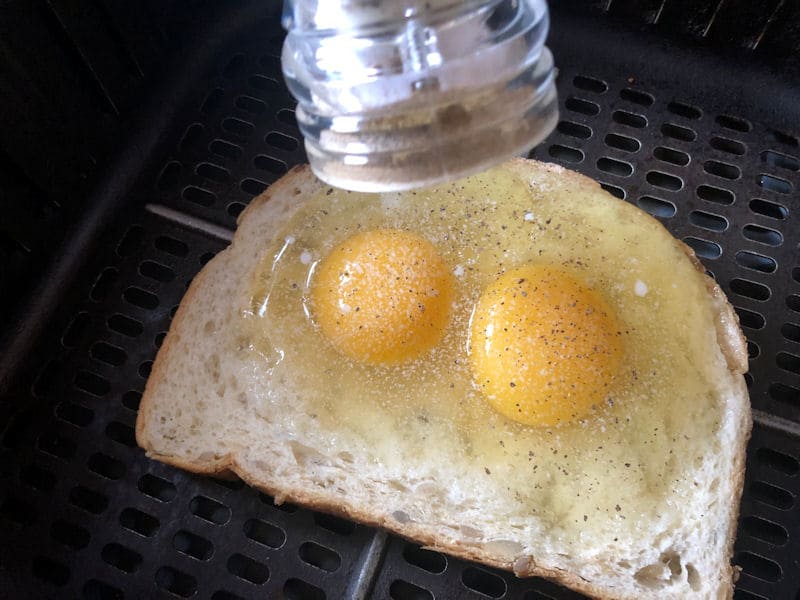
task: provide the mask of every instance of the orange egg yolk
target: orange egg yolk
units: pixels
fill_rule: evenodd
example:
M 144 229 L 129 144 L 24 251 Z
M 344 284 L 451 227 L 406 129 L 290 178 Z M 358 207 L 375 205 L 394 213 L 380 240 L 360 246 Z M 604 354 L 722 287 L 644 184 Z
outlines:
M 371 364 L 386 364 L 399 363 L 418 357 L 439 342 L 449 321 L 453 287 L 450 270 L 433 245 L 422 237 L 406 231 L 390 229 L 382 229 L 359 233 L 349 238 L 327 255 L 317 267 L 312 284 L 311 296 L 314 318 L 325 336 L 339 352 L 360 362 Z
M 470 329 L 469 350 L 474 379 L 491 405 L 506 417 L 527 425 L 550 426 L 566 423 L 585 416 L 606 399 L 613 379 L 620 366 L 622 351 L 620 327 L 612 309 L 600 295 L 560 267 L 548 265 L 528 265 L 506 273 L 486 288 L 475 309 Z

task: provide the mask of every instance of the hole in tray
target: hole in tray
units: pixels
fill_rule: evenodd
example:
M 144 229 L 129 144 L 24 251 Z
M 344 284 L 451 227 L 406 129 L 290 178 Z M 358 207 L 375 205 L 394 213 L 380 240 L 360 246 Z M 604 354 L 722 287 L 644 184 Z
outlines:
M 91 318 L 87 312 L 82 311 L 75 315 L 63 333 L 61 340 L 62 345 L 66 348 L 73 349 L 78 346 L 86 333 L 91 322 Z
M 716 136 L 711 138 L 709 143 L 711 147 L 722 152 L 724 152 L 735 155 L 743 155 L 746 150 L 746 146 L 741 142 Z
M 760 174 L 757 178 L 757 184 L 763 189 L 781 194 L 790 194 L 793 189 L 792 184 L 787 180 L 766 174 Z
M 589 116 L 594 116 L 600 113 L 600 106 L 593 102 L 574 97 L 570 97 L 565 102 L 565 108 L 570 111 Z
M 252 76 L 248 80 L 248 84 L 253 88 L 260 91 L 272 92 L 281 90 L 282 86 L 276 79 L 257 74 Z
M 767 164 L 767 165 L 784 169 L 791 171 L 796 171 L 800 170 L 800 161 L 795 157 L 773 151 L 774 150 L 767 150 L 762 152 L 760 156 L 763 163 Z
M 447 567 L 447 560 L 445 556 L 438 552 L 425 549 L 416 544 L 408 543 L 403 551 L 403 557 L 406 562 L 422 569 L 428 572 L 436 574 L 443 573 Z
M 153 361 L 145 361 L 140 364 L 138 369 L 138 373 L 142 378 L 147 379 L 149 376 L 152 369 Z
M 96 302 L 100 302 L 104 300 L 108 297 L 109 293 L 118 277 L 118 270 L 113 267 L 107 267 L 99 275 L 94 284 L 90 293 L 90 298 Z
M 175 549 L 180 552 L 201 561 L 207 560 L 213 555 L 213 546 L 211 542 L 195 534 L 185 530 L 180 530 L 174 536 L 172 542 Z
M 242 153 L 242 149 L 238 146 L 225 140 L 215 139 L 209 144 L 209 149 L 213 154 L 234 160 L 238 160 Z
M 250 136 L 254 130 L 254 125 L 246 121 L 233 117 L 228 117 L 223 120 L 221 125 L 223 130 L 227 132 L 243 138 Z
M 254 160 L 254 164 L 256 168 L 278 175 L 282 175 L 288 171 L 288 165 L 284 162 L 265 155 L 257 155 Z
M 652 215 L 664 218 L 670 218 L 676 214 L 676 206 L 671 202 L 650 196 L 642 196 L 637 201 L 638 206 Z
M 231 202 L 226 208 L 226 213 L 233 217 L 238 217 L 243 211 L 246 207 L 246 205 L 240 202 Z
M 202 496 L 196 496 L 191 501 L 189 507 L 192 513 L 200 518 L 212 523 L 219 525 L 227 523 L 230 519 L 232 510 L 228 507 L 212 499 Z
M 80 427 L 84 427 L 91 423 L 94 417 L 93 411 L 81 405 L 68 401 L 63 401 L 56 406 L 55 414 L 59 419 Z
M 195 186 L 186 186 L 182 192 L 182 197 L 186 200 L 200 206 L 208 207 L 213 205 L 217 197 L 212 192 Z
M 755 213 L 772 218 L 782 220 L 788 216 L 788 212 L 787 208 L 780 204 L 762 199 L 752 199 L 749 204 L 750 210 Z
M 157 586 L 181 597 L 188 597 L 194 594 L 197 589 L 197 583 L 194 577 L 177 570 L 171 567 L 165 566 L 158 569 L 155 575 L 155 581 Z
M 390 597 L 394 600 L 434 600 L 434 595 L 429 591 L 414 584 L 400 579 L 396 579 L 391 584 L 389 588 Z
M 295 112 L 293 109 L 286 108 L 282 108 L 277 112 L 276 116 L 277 120 L 287 125 L 297 128 L 297 124 Z
M 323 513 L 314 512 L 314 520 L 317 525 L 334 533 L 345 536 L 351 535 L 355 530 L 356 527 L 354 523 L 341 518 Z
M 276 549 L 282 547 L 285 542 L 286 538 L 285 534 L 282 529 L 272 524 L 259 519 L 250 519 L 244 523 L 243 528 L 245 536 L 252 540 L 268 547 Z
M 36 513 L 30 502 L 25 502 L 11 496 L 7 496 L 0 505 L 0 514 L 14 522 L 23 525 L 32 525 L 36 520 Z
M 144 236 L 144 231 L 142 227 L 138 225 L 132 225 L 126 232 L 118 244 L 116 250 L 117 255 L 121 257 L 126 257 L 131 255 L 138 250 Z
M 716 117 L 716 123 L 725 128 L 741 132 L 750 132 L 751 126 L 749 122 L 741 118 L 728 115 L 720 115 Z
M 90 579 L 83 587 L 83 598 L 87 600 L 123 600 L 124 596 L 122 591 L 104 582 L 94 579 Z
M 769 396 L 774 400 L 792 407 L 796 407 L 800 406 L 800 390 L 791 386 L 776 382 L 770 385 L 768 391 Z
M 765 301 L 769 299 L 771 295 L 771 291 L 767 286 L 751 281 L 739 278 L 735 278 L 730 281 L 730 290 L 741 296 L 747 297 L 759 301 Z
M 122 406 L 123 406 L 132 410 L 139 410 L 139 404 L 142 399 L 142 393 L 135 390 L 129 390 L 122 395 Z
M 52 489 L 56 482 L 55 476 L 50 472 L 35 465 L 25 465 L 20 470 L 19 477 L 22 482 L 39 491 L 48 491 Z
M 557 144 L 553 144 L 549 148 L 548 154 L 555 159 L 570 163 L 579 163 L 583 161 L 584 155 L 582 151 L 569 147 Z
M 176 487 L 171 482 L 151 474 L 145 474 L 138 480 L 138 489 L 146 495 L 164 502 L 169 502 L 174 499 L 177 493 Z
M 642 115 L 621 110 L 615 110 L 612 114 L 612 120 L 617 123 L 634 128 L 643 128 L 647 126 L 647 119 Z
M 623 100 L 643 106 L 648 107 L 654 103 L 654 97 L 648 93 L 628 88 L 620 90 L 620 96 Z
M 196 173 L 200 176 L 215 182 L 224 184 L 229 182 L 231 178 L 228 170 L 212 163 L 203 162 L 198 164 L 196 168 Z
M 724 217 L 703 211 L 695 210 L 689 214 L 689 221 L 694 225 L 701 228 L 717 232 L 724 232 L 728 227 L 728 221 Z
M 135 306 L 148 310 L 155 309 L 159 304 L 158 297 L 151 293 L 135 286 L 130 286 L 123 291 L 123 298 L 129 303 Z
M 759 313 L 739 307 L 734 307 L 739 317 L 741 326 L 756 330 L 762 329 L 765 325 L 765 318 Z
M 505 581 L 499 576 L 482 569 L 474 567 L 467 567 L 462 571 L 461 578 L 462 582 L 467 588 L 493 598 L 500 598 L 507 592 L 507 586 Z
M 783 370 L 800 375 L 800 357 L 786 352 L 779 352 L 776 356 L 776 365 Z
M 298 148 L 299 142 L 295 138 L 273 131 L 268 134 L 265 138 L 265 143 L 276 148 L 290 152 L 294 151 Z
M 760 347 L 754 342 L 748 339 L 746 343 L 748 354 L 748 358 L 752 360 L 756 358 L 760 355 Z
M 667 108 L 669 112 L 685 118 L 694 120 L 698 119 L 703 115 L 699 108 L 676 101 L 672 102 L 668 103 Z
M 727 179 L 734 180 L 739 179 L 741 175 L 740 169 L 736 166 L 721 162 L 712 160 L 708 160 L 703 165 L 705 172 L 706 172 L 712 175 Z
M 791 494 L 785 490 L 764 482 L 756 481 L 751 484 L 749 490 L 751 495 L 754 499 L 783 510 L 789 510 L 793 505 L 793 499 Z
M 125 363 L 127 359 L 127 354 L 123 349 L 101 341 L 94 343 L 90 349 L 90 356 L 95 359 L 111 366 L 119 366 Z
M 776 230 L 752 224 L 748 224 L 743 227 L 742 232 L 744 237 L 753 241 L 772 246 L 780 246 L 783 242 L 783 237 L 781 233 Z
M 646 178 L 647 182 L 656 187 L 670 191 L 679 191 L 683 186 L 683 182 L 679 177 L 658 171 L 651 171 L 647 173 Z
M 794 136 L 777 130 L 771 129 L 767 129 L 767 138 L 768 140 L 777 142 L 787 146 L 796 148 L 799 144 L 798 139 Z
M 737 554 L 733 563 L 742 567 L 744 573 L 762 580 L 770 582 L 779 582 L 782 576 L 782 571 L 780 566 L 775 562 L 771 560 L 753 553 L 745 551 Z
M 116 421 L 112 421 L 106 426 L 105 433 L 108 438 L 116 442 L 131 448 L 135 448 L 137 446 L 135 438 L 135 431 L 132 427 Z
M 578 75 L 574 77 L 573 82 L 574 86 L 579 89 L 599 94 L 607 91 L 608 85 L 603 81 L 587 76 Z
M 247 194 L 255 196 L 260 194 L 268 187 L 267 183 L 251 178 L 247 178 L 241 181 L 240 188 Z
M 704 200 L 718 204 L 729 205 L 734 202 L 734 197 L 733 193 L 727 190 L 707 185 L 702 185 L 697 188 L 697 196 Z
M 777 264 L 775 260 L 763 255 L 748 251 L 741 250 L 736 253 L 735 258 L 736 262 L 741 266 L 746 268 L 765 273 L 774 273 L 777 269 Z
M 722 253 L 722 249 L 719 244 L 691 236 L 683 237 L 683 241 L 694 250 L 697 255 L 703 258 L 713 260 L 719 258 Z
M 113 458 L 102 453 L 95 453 L 87 460 L 87 465 L 90 470 L 102 476 L 112 480 L 120 479 L 126 473 L 126 468 L 123 463 Z
M 111 543 L 104 546 L 101 552 L 101 556 L 104 562 L 121 570 L 127 573 L 132 573 L 136 571 L 142 562 L 142 556 L 138 553 L 126 547 L 116 543 Z
M 110 383 L 104 378 L 90 371 L 81 369 L 76 372 L 73 382 L 76 388 L 89 394 L 100 397 L 109 392 L 110 388 Z
M 784 453 L 768 448 L 759 448 L 756 455 L 760 463 L 780 472 L 793 476 L 800 473 L 800 461 L 793 457 Z
M 159 527 L 160 523 L 156 518 L 144 512 L 134 508 L 125 508 L 120 514 L 119 519 L 120 525 L 127 529 L 145 537 L 150 537 L 155 534 Z
M 317 587 L 305 581 L 295 578 L 288 578 L 284 584 L 283 589 L 285 600 L 325 600 L 326 596 L 324 591 Z
M 171 161 L 166 164 L 159 175 L 157 182 L 157 188 L 161 191 L 168 191 L 175 188 L 177 186 L 182 168 L 181 162 Z
M 48 432 L 43 432 L 39 437 L 37 441 L 37 446 L 42 451 L 53 456 L 64 459 L 68 459 L 72 457 L 77 449 L 77 445 L 71 440 L 62 436 L 55 432 L 50 431 Z
M 337 552 L 313 542 L 309 541 L 303 543 L 299 548 L 298 553 L 301 560 L 306 563 L 328 572 L 334 572 L 341 566 L 341 558 Z
M 670 148 L 659 146 L 654 149 L 653 156 L 657 159 L 667 163 L 679 166 L 686 166 L 690 161 L 689 155 L 682 151 Z
M 159 332 L 154 338 L 153 343 L 155 348 L 158 349 L 161 347 L 166 337 L 166 332 Z
M 599 182 L 602 188 L 603 189 L 614 196 L 620 199 L 626 199 L 626 194 L 625 190 L 617 186 L 603 182 Z
M 610 147 L 628 152 L 636 152 L 641 148 L 641 144 L 637 139 L 619 134 L 611 133 L 606 135 L 604 140 L 606 145 Z
M 621 177 L 629 177 L 633 172 L 633 166 L 628 163 L 606 157 L 598 159 L 597 164 L 598 169 Z
M 78 550 L 87 546 L 90 540 L 90 533 L 84 528 L 79 526 L 59 519 L 53 522 L 50 529 L 50 536 L 56 541 L 72 549 Z
M 185 152 L 189 151 L 193 148 L 199 147 L 203 144 L 206 137 L 206 127 L 201 123 L 192 123 L 187 129 L 179 144 L 181 151 Z
M 564 135 L 578 139 L 587 139 L 591 137 L 592 131 L 589 127 L 568 121 L 560 121 L 557 127 L 557 130 Z
M 690 142 L 695 140 L 697 135 L 696 132 L 691 129 L 671 123 L 666 123 L 662 125 L 661 130 L 662 134 L 667 137 L 686 142 Z
M 66 584 L 70 578 L 70 572 L 67 566 L 48 558 L 40 556 L 34 556 L 32 563 L 32 568 L 34 576 L 38 579 L 60 587 Z
M 149 260 L 145 260 L 140 263 L 138 269 L 141 275 L 155 281 L 165 283 L 171 281 L 175 278 L 175 273 L 173 269 L 167 266 L 157 262 Z
M 70 491 L 69 498 L 69 502 L 73 505 L 93 514 L 100 514 L 108 507 L 108 498 L 100 493 L 91 490 L 82 486 L 76 486 Z
M 266 111 L 267 106 L 264 102 L 250 96 L 243 95 L 236 97 L 235 104 L 236 106 L 244 111 L 254 115 L 259 115 Z
M 800 295 L 792 294 L 786 297 L 786 304 L 789 309 L 796 312 L 800 312 Z
M 166 236 L 160 236 L 155 239 L 154 244 L 155 248 L 161 251 L 177 257 L 184 257 L 188 254 L 189 248 L 185 243 L 172 237 Z
M 749 516 L 742 519 L 740 523 L 741 529 L 750 536 L 764 541 L 770 544 L 779 546 L 784 545 L 788 542 L 788 532 L 783 526 L 761 518 L 757 516 Z
M 800 326 L 792 323 L 784 323 L 781 328 L 781 333 L 783 337 L 791 341 L 800 342 Z

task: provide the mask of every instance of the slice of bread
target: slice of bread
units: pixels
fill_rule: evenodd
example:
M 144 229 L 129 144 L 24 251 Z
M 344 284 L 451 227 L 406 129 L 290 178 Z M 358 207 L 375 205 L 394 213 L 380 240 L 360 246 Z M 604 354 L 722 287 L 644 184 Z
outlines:
M 271 410 L 304 423 L 289 431 L 259 408 L 265 383 L 258 356 L 247 350 L 239 322 L 250 306 L 253 280 L 273 240 L 307 199 L 327 188 L 305 167 L 297 167 L 255 199 L 241 216 L 233 243 L 205 266 L 185 296 L 155 362 L 141 402 L 136 429 L 137 441 L 150 457 L 193 472 L 219 476 L 236 475 L 275 498 L 276 503 L 288 501 L 384 528 L 441 552 L 513 571 L 518 577 L 543 576 L 600 599 L 731 598 L 736 571 L 730 563 L 743 482 L 745 449 L 751 428 L 750 406 L 742 374 L 747 370 L 747 354 L 738 319 L 718 285 L 708 277 L 690 249 L 679 242 L 678 259 L 694 265 L 710 311 L 707 325 L 717 376 L 714 400 L 709 402 L 716 426 L 702 433 L 703 444 L 694 456 L 683 456 L 681 439 L 674 443 L 680 477 L 693 483 L 691 495 L 675 487 L 654 506 L 647 506 L 658 518 L 612 538 L 581 533 L 580 525 L 561 530 L 554 522 L 544 527 L 534 507 L 524 519 L 509 509 L 502 482 L 487 483 L 487 489 L 467 486 L 465 495 L 450 493 L 460 474 L 448 469 L 447 459 L 431 468 L 437 476 L 420 480 L 418 470 L 406 474 L 390 469 L 363 450 L 363 443 L 333 454 L 319 441 L 337 436 L 337 431 L 323 431 L 324 421 L 304 419 L 312 409 L 295 398 L 270 397 Z M 545 193 L 553 192 L 623 204 L 602 191 L 598 184 L 576 173 L 536 161 L 514 160 L 501 167 Z M 393 431 L 387 443 L 403 446 L 404 431 Z M 630 502 L 654 503 L 653 498 L 629 498 L 624 488 L 618 494 Z M 421 460 L 435 460 L 436 452 L 426 452 Z M 633 207 L 619 210 L 640 212 Z

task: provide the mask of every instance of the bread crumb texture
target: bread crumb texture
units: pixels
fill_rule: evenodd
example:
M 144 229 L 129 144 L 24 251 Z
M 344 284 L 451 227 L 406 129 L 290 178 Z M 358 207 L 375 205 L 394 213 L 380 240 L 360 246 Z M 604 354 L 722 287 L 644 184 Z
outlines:
M 746 361 L 736 317 L 718 287 L 700 271 L 685 247 L 645 213 L 604 193 L 596 183 L 571 172 L 532 161 L 517 160 L 459 183 L 414 193 L 376 195 L 350 194 L 324 186 L 305 169 L 295 169 L 253 202 L 241 218 L 233 244 L 205 266 L 185 297 L 154 365 L 137 420 L 137 439 L 152 457 L 190 470 L 212 474 L 231 470 L 274 496 L 386 528 L 444 552 L 508 569 L 520 576 L 541 575 L 602 598 L 726 598 L 732 596 L 731 552 L 742 482 L 744 448 L 751 428 L 749 403 L 742 376 Z M 468 353 L 470 313 L 484 289 L 509 269 L 540 261 L 565 269 L 603 297 L 619 324 L 621 343 L 611 390 L 579 418 L 550 427 L 533 427 L 507 418 L 493 409 L 474 380 Z M 314 266 L 349 236 L 381 227 L 412 231 L 435 246 L 452 273 L 453 297 L 448 325 L 434 348 L 406 362 L 374 365 L 343 355 L 315 322 L 312 287 Z

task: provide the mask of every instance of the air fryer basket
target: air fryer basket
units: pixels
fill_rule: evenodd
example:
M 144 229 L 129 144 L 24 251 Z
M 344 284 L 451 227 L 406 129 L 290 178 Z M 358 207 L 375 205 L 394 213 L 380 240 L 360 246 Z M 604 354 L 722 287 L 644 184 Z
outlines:
M 192 475 L 145 458 L 133 439 L 136 410 L 155 355 L 190 280 L 231 238 L 236 218 L 251 198 L 305 158 L 290 97 L 283 84 L 279 56 L 282 32 L 276 17 L 229 23 L 201 57 L 203 64 L 159 91 L 136 126 L 142 129 L 93 196 L 94 209 L 86 215 L 51 282 L 43 282 L 39 309 L 32 310 L 12 346 L 16 373 L 0 407 L 6 426 L 0 441 L 0 598 L 285 598 L 300 599 L 377 598 L 410 599 L 481 598 L 567 599 L 582 596 L 540 579 L 519 580 L 510 574 L 444 556 L 380 531 L 290 505 L 274 506 L 271 498 L 242 484 Z M 800 600 L 800 227 L 800 158 L 797 89 L 745 51 L 731 50 L 727 58 L 624 26 L 553 9 L 551 44 L 558 65 L 561 120 L 556 131 L 531 156 L 578 170 L 600 181 L 607 190 L 655 215 L 676 236 L 691 246 L 731 298 L 747 336 L 751 368 L 747 376 L 756 422 L 748 451 L 746 480 L 734 560 L 743 570 L 735 592 L 738 599 Z

